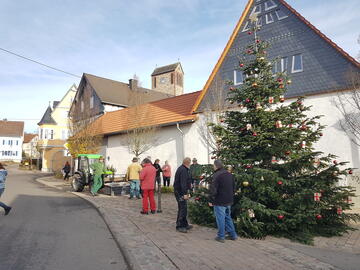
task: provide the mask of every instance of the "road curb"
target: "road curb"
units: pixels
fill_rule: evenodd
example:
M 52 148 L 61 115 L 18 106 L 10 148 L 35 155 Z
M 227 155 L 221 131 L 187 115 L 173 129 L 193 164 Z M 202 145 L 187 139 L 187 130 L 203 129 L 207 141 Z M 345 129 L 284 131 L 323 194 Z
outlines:
M 129 251 L 129 249 L 125 242 L 119 240 L 114 231 L 111 224 L 107 219 L 107 214 L 101 210 L 101 208 L 96 205 L 93 201 L 87 199 L 83 194 L 74 192 L 68 192 L 82 199 L 91 205 L 97 211 L 109 230 L 115 242 L 122 254 L 127 265 L 129 269 L 130 270 L 143 270 L 143 269 L 138 263 L 135 258 Z M 39 183 L 49 187 L 54 188 L 58 190 L 62 190 L 61 189 L 55 186 L 51 185 L 42 179 L 47 178 L 50 176 L 48 176 L 44 177 L 36 178 L 35 180 Z

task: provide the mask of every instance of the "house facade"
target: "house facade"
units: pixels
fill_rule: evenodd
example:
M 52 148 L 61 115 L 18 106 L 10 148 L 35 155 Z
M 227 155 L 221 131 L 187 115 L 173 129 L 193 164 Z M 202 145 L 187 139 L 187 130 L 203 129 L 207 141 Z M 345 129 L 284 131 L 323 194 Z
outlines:
M 37 149 L 37 145 L 39 140 L 39 138 L 38 134 L 34 134 L 26 133 L 24 135 L 23 146 L 22 148 L 23 152 L 27 158 L 36 159 L 40 158 L 40 154 Z
M 0 161 L 6 161 L 21 162 L 22 158 L 22 148 L 24 136 L 24 122 L 18 121 L 12 121 L 2 120 L 0 123 Z
M 69 135 L 69 119 L 68 117 L 71 105 L 75 97 L 77 90 L 76 85 L 73 85 L 66 93 L 60 101 L 55 101 L 50 103 L 38 125 L 38 148 L 40 152 L 42 163 L 42 171 L 47 172 L 60 171 L 66 161 L 70 161 L 70 157 L 67 152 L 66 148 L 64 146 Z
M 114 111 L 132 106 L 163 99 L 173 96 L 164 88 L 157 92 L 158 89 L 153 90 L 141 87 L 136 79 L 130 79 L 128 83 L 125 83 L 89 74 L 84 73 L 81 79 L 77 93 L 71 106 L 70 113 L 71 117 L 76 121 L 87 119 L 94 119 L 109 112 Z

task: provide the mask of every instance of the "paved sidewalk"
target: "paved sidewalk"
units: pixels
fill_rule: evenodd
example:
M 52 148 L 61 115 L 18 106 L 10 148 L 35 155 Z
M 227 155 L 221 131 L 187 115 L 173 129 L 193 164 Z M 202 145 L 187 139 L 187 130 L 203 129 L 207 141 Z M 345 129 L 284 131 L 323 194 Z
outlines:
M 237 241 L 228 241 L 224 244 L 213 241 L 216 234 L 215 229 L 195 225 L 193 230 L 186 235 L 175 232 L 176 202 L 171 194 L 162 194 L 163 213 L 159 214 L 144 216 L 139 213 L 141 209 L 141 200 L 129 200 L 127 196 L 110 197 L 105 195 L 95 197 L 89 196 L 87 191 L 76 194 L 91 202 L 100 211 L 120 245 L 125 250 L 126 256 L 134 269 L 158 270 L 165 269 L 201 269 L 206 270 L 273 269 L 358 269 L 359 262 L 355 268 L 349 267 L 342 268 L 329 264 L 327 260 L 319 260 L 310 253 L 301 250 L 314 250 L 318 247 L 344 252 L 351 257 L 347 262 L 352 265 L 360 253 L 360 235 L 359 231 L 352 232 L 346 236 L 333 238 L 319 238 L 315 241 L 316 247 L 310 247 L 291 242 L 285 239 L 278 239 L 270 237 L 265 240 L 241 239 Z M 63 184 L 61 180 L 48 177 L 38 180 L 43 183 L 70 192 L 70 187 Z

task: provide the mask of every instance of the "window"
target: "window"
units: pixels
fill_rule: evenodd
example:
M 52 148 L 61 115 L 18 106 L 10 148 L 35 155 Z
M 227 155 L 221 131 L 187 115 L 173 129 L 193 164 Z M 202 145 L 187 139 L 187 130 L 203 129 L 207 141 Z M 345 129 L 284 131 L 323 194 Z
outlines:
M 234 85 L 244 84 L 243 83 L 243 74 L 241 70 L 234 70 Z
M 284 11 L 282 10 L 278 10 L 275 12 L 278 19 L 279 20 L 281 20 L 288 17 Z
M 251 14 L 257 13 L 255 14 L 261 13 L 261 5 L 256 5 L 253 10 Z
M 262 17 L 260 17 L 262 16 L 258 17 L 257 26 L 262 26 Z
M 85 111 L 84 110 L 84 101 L 81 101 L 81 112 Z
M 94 96 L 92 96 L 91 95 L 90 100 L 89 104 L 90 102 L 90 108 L 91 110 L 94 106 Z
M 18 156 L 18 151 L 15 151 L 15 156 Z
M 44 139 L 48 139 L 48 129 L 45 129 L 45 132 Z
M 174 73 L 171 73 L 171 84 L 174 84 Z
M 250 30 L 250 21 L 247 21 L 242 31 L 243 32 Z
M 273 62 L 272 69 L 272 73 L 275 74 L 279 71 L 278 65 L 279 67 L 279 62 L 277 61 L 275 62 Z
M 5 140 L 3 140 L 3 145 L 5 145 Z
M 153 88 L 156 88 L 156 77 L 154 77 L 153 80 Z
M 54 130 L 50 130 L 50 138 L 51 140 L 54 139 Z
M 13 143 L 12 140 L 9 140 L 8 142 L 11 147 Z
M 19 141 L 17 139 L 16 141 L 16 145 L 19 145 Z
M 62 130 L 62 140 L 66 140 L 68 137 L 68 131 L 66 130 Z
M 177 85 L 182 86 L 183 86 L 183 81 L 182 74 L 178 73 L 177 74 L 176 78 L 177 84 Z
M 281 72 L 285 72 L 286 73 L 288 66 L 288 57 L 284 57 L 282 58 L 281 59 Z
M 268 0 L 270 1 L 265 2 L 265 11 L 269 10 L 277 6 L 274 2 L 273 0 Z
M 44 136 L 43 132 L 44 134 L 43 129 L 40 129 L 40 138 L 43 139 L 44 139 L 43 135 Z
M 301 54 L 297 54 L 292 57 L 292 73 L 301 72 L 303 71 L 303 63 L 302 56 Z
M 270 24 L 270 23 L 274 22 L 273 15 L 271 13 L 267 13 L 269 14 L 266 14 L 266 24 Z

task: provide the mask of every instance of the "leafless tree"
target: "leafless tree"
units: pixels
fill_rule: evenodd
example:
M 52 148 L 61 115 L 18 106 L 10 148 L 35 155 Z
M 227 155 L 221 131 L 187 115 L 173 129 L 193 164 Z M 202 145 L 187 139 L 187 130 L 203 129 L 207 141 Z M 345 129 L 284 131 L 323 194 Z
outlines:
M 217 139 L 214 135 L 212 131 L 211 124 L 219 124 L 227 108 L 226 95 L 225 90 L 226 82 L 218 75 L 217 75 L 211 88 L 208 92 L 209 94 L 205 102 L 205 108 L 203 109 L 202 116 L 197 123 L 200 136 L 201 140 L 207 147 L 209 153 L 218 149 Z
M 340 92 L 335 100 L 335 104 L 343 116 L 343 120 L 339 122 L 343 130 L 349 134 L 352 140 L 356 145 L 360 146 L 360 72 L 357 70 L 352 70 L 346 75 L 349 81 L 351 86 L 350 91 Z
M 147 120 L 149 116 L 150 110 L 149 104 L 144 104 L 144 94 L 134 89 L 131 91 L 129 103 L 133 105 L 129 109 L 129 113 L 128 115 L 131 128 L 126 132 L 126 139 L 129 151 L 137 157 L 146 152 L 153 146 L 156 141 L 157 126 L 150 126 Z M 134 74 L 134 80 L 137 80 L 139 83 L 139 77 Z

